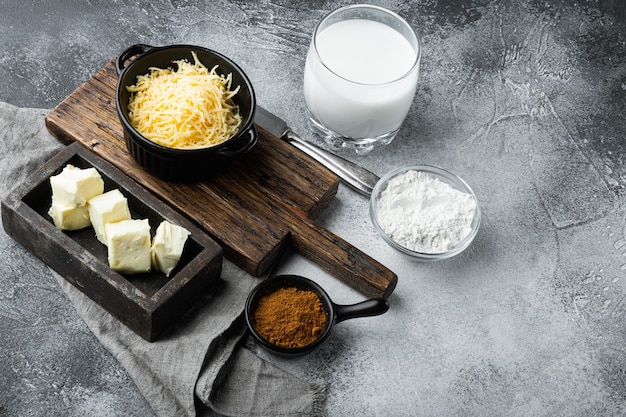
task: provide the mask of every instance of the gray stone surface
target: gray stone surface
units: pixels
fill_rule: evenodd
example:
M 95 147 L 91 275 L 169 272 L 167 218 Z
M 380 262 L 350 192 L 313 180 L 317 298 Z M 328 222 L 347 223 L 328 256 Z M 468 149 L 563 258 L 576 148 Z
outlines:
M 319 222 L 387 265 L 400 276 L 388 314 L 338 324 L 331 339 L 314 354 L 295 360 L 268 359 L 304 378 L 328 381 L 328 416 L 504 416 L 616 416 L 626 414 L 626 239 L 625 230 L 626 140 L 626 10 L 623 1 L 375 1 L 403 15 L 422 37 L 423 52 L 420 82 L 414 105 L 396 141 L 362 158 L 345 151 L 337 152 L 380 174 L 402 164 L 424 163 L 442 166 L 462 176 L 475 190 L 483 211 L 483 225 L 472 247 L 456 258 L 439 263 L 419 264 L 392 251 L 372 230 L 366 199 L 343 187 Z M 341 4 L 327 1 L 64 1 L 0 1 L 0 100 L 19 106 L 51 108 L 124 48 L 134 43 L 163 44 L 188 43 L 214 48 L 236 60 L 252 79 L 260 104 L 285 118 L 302 136 L 315 141 L 306 129 L 301 79 L 309 38 L 318 19 Z M 0 231 L 0 415 L 19 416 L 151 415 L 150 408 L 124 371 L 88 331 L 46 269 L 40 262 Z M 318 280 L 338 303 L 358 302 L 361 297 L 295 254 L 283 268 Z

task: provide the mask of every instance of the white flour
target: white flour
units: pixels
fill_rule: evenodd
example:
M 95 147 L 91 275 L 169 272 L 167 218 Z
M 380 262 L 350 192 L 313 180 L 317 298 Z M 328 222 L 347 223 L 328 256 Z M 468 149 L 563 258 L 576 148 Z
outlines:
M 440 180 L 425 173 L 411 170 L 391 180 L 386 189 L 380 194 L 380 198 L 377 203 L 378 221 L 381 227 L 390 238 L 402 246 L 412 250 L 424 253 L 437 253 L 444 252 L 454 247 L 470 233 L 476 202 L 472 195 L 455 189 Z

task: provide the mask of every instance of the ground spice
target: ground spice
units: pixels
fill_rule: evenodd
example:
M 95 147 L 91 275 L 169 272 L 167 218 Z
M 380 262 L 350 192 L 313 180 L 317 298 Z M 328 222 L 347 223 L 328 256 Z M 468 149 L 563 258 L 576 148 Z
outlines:
M 326 311 L 318 295 L 314 291 L 300 289 L 293 287 L 279 289 L 260 298 L 258 305 L 254 313 L 254 328 L 264 339 L 277 346 L 287 348 L 297 348 L 307 346 L 316 340 L 326 328 L 328 319 Z

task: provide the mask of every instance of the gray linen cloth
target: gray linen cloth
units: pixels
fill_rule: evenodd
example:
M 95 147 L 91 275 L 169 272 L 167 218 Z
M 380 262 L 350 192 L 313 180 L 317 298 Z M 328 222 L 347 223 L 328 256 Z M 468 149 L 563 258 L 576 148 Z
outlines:
M 209 294 L 172 329 L 156 342 L 148 343 L 126 327 L 55 272 L 51 273 L 73 304 L 78 313 L 98 339 L 124 367 L 158 416 L 185 416 L 208 415 L 243 416 L 324 416 L 325 385 L 321 383 L 309 383 L 287 373 L 256 356 L 245 344 L 245 324 L 242 314 L 246 296 L 260 280 L 247 274 L 226 260 L 217 290 Z M 7 194 L 61 149 L 62 145 L 46 131 L 44 120 L 47 109 L 22 109 L 0 101 L 0 176 L 5 179 L 0 186 L 0 197 L 4 198 Z

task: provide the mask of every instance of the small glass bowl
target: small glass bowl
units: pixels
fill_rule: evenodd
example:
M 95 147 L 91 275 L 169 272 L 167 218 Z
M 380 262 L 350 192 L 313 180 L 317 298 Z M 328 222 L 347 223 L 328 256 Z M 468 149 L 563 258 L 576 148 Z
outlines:
M 422 261 L 436 261 L 450 258 L 460 253 L 468 247 L 474 239 L 479 229 L 481 220 L 481 213 L 476 196 L 473 191 L 467 183 L 459 177 L 446 170 L 434 166 L 424 165 L 417 165 L 398 168 L 389 172 L 378 181 L 372 192 L 370 200 L 370 216 L 375 229 L 384 240 L 392 247 L 402 253 Z M 377 205 L 382 193 L 387 187 L 388 183 L 394 178 L 411 170 L 425 173 L 430 176 L 448 184 L 453 188 L 469 194 L 473 197 L 476 202 L 476 206 L 473 219 L 471 225 L 471 232 L 462 240 L 457 245 L 445 252 L 433 253 L 418 252 L 402 246 L 385 233 L 378 220 L 378 210 Z

